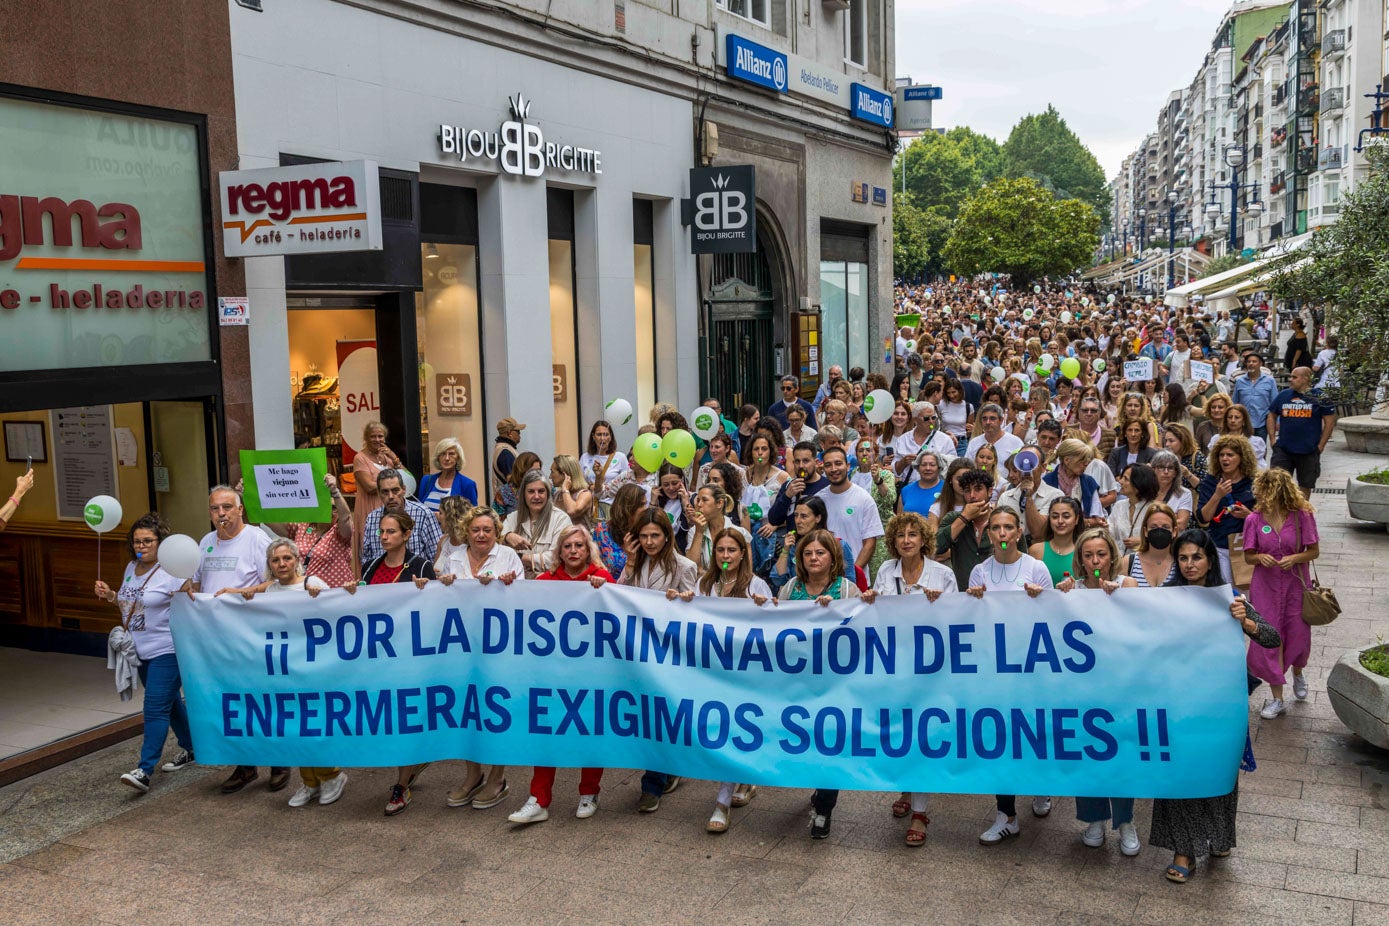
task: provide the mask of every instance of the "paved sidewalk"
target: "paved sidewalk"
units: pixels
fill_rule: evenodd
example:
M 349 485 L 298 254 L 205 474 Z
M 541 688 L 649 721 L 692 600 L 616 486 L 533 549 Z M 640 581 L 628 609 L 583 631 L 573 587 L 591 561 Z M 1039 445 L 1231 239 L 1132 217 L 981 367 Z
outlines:
M 523 802 L 530 769 L 511 769 L 512 800 L 490 811 L 448 810 L 442 799 L 462 771 L 456 762 L 427 769 L 408 811 L 394 819 L 381 815 L 393 771 L 353 769 L 345 797 L 332 807 L 287 808 L 288 790 L 269 796 L 260 785 L 228 798 L 216 793 L 222 769 L 159 775 L 155 792 L 138 798 L 115 781 L 134 761 L 132 741 L 0 791 L 0 887 L 0 924 L 197 924 L 541 924 L 860 924 L 912 922 L 1002 924 L 1194 923 L 1389 926 L 1389 755 L 1357 740 L 1336 720 L 1324 693 L 1325 674 L 1347 648 L 1389 635 L 1389 532 L 1347 519 L 1343 495 L 1317 494 L 1322 581 L 1334 585 L 1346 612 L 1333 626 L 1314 629 L 1309 698 L 1272 722 L 1257 717 L 1266 689 L 1251 698 L 1251 725 L 1260 769 L 1242 777 L 1238 847 L 1228 860 L 1200 864 L 1190 884 L 1172 886 L 1160 876 L 1170 854 L 1145 847 L 1135 860 L 1121 857 L 1114 837 L 1099 851 L 1082 847 L 1071 799 L 1058 799 L 1049 819 L 1033 820 L 1023 799 L 1021 837 L 995 849 L 978 845 L 977 836 L 993 819 L 991 796 L 944 796 L 933 800 L 928 842 L 917 851 L 903 846 L 904 821 L 890 818 L 891 794 L 844 792 L 827 842 L 808 839 L 807 792 L 764 788 L 723 837 L 703 832 L 716 786 L 688 781 L 652 815 L 635 814 L 640 772 L 609 770 L 598 815 L 584 822 L 573 818 L 577 772 L 560 772 L 550 822 L 515 831 L 504 816 Z M 1384 461 L 1344 452 L 1339 436 L 1326 456 L 1322 488 L 1343 488 L 1346 476 Z M 1139 830 L 1146 840 L 1150 802 L 1140 802 Z

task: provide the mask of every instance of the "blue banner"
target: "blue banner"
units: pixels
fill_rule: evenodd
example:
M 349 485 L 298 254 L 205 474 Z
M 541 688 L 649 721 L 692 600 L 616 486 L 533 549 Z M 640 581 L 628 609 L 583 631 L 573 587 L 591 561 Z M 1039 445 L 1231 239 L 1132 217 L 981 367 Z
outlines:
M 729 77 L 767 88 L 780 93 L 788 93 L 788 59 L 786 55 L 773 49 L 730 33 L 726 37 L 726 71 Z
M 854 118 L 887 128 L 893 127 L 893 95 L 859 83 L 851 83 L 851 113 Z
M 172 624 L 198 759 L 208 764 L 390 766 L 453 758 L 517 765 L 645 767 L 691 777 L 797 787 L 1147 797 L 1199 797 L 1227 794 L 1233 786 L 1248 730 L 1243 637 L 1229 613 L 1227 590 L 1198 588 L 1047 592 L 1033 600 L 1020 591 L 948 595 L 931 605 L 920 596 L 834 603 L 764 604 L 714 598 L 669 602 L 660 593 L 607 585 L 518 581 L 509 587 L 461 582 L 399 585 L 307 594 L 175 598 Z

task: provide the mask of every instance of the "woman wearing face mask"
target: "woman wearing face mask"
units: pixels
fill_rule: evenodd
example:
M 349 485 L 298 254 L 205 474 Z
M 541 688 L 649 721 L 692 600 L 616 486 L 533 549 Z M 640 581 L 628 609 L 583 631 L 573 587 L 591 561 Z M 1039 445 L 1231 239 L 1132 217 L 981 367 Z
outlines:
M 1046 532 L 1043 541 L 1032 544 L 1028 552 L 1030 556 L 1044 563 L 1055 586 L 1071 575 L 1077 536 L 1082 529 L 1083 515 L 1079 501 L 1068 496 L 1053 500 L 1048 512 Z
M 1208 854 L 1216 858 L 1227 857 L 1236 843 L 1238 784 L 1229 794 L 1213 798 L 1154 799 L 1149 843 L 1173 851 L 1175 855 L 1164 876 L 1174 883 L 1184 883 L 1190 878 L 1192 865 L 1199 856 Z M 1178 571 L 1170 585 L 1216 587 L 1224 584 L 1214 542 L 1205 531 L 1194 529 L 1180 535 L 1174 545 Z M 1266 649 L 1276 649 L 1282 642 L 1277 630 L 1265 621 L 1243 596 L 1238 596 L 1228 605 L 1231 615 L 1256 645 Z M 1258 688 L 1258 680 L 1250 676 L 1249 693 Z
M 587 529 L 579 525 L 571 525 L 560 532 L 557 543 L 557 562 L 556 567 L 536 577 L 542 581 L 586 582 L 595 589 L 614 579 L 602 565 L 593 540 Z M 509 823 L 528 824 L 548 820 L 556 771 L 555 767 L 534 767 L 529 798 L 522 808 L 508 816 Z M 578 805 L 575 816 L 580 819 L 591 818 L 596 812 L 603 768 L 584 767 L 581 771 Z
M 926 520 L 919 513 L 910 512 L 893 517 L 886 523 L 884 545 L 890 555 L 878 572 L 874 587 L 860 596 L 871 605 L 879 596 L 924 595 L 927 601 L 933 603 L 943 594 L 959 592 L 953 571 L 926 557 L 926 544 L 934 541 L 934 536 L 928 529 Z M 893 813 L 897 818 L 912 815 L 905 838 L 907 846 L 918 847 L 924 844 L 929 818 L 926 813 L 929 794 L 925 792 L 903 792 L 893 806 Z
M 627 563 L 619 579 L 621 584 L 639 588 L 678 593 L 691 592 L 695 589 L 698 573 L 697 565 L 677 551 L 671 519 L 659 508 L 649 507 L 638 515 L 633 531 L 634 539 L 627 545 Z M 679 787 L 679 776 L 647 770 L 641 780 L 642 793 L 636 810 L 642 813 L 652 813 L 659 809 L 661 797 Z
M 759 607 L 775 600 L 774 594 L 765 581 L 753 574 L 750 548 L 746 536 L 738 529 L 724 528 L 714 535 L 711 559 L 698 582 L 697 591 L 699 595 L 712 597 L 750 599 Z M 746 806 L 757 792 L 757 785 L 741 785 L 731 781 L 720 783 L 716 797 L 716 806 L 706 826 L 706 832 L 718 834 L 728 831 L 731 808 Z M 695 591 L 678 592 L 672 589 L 667 591 L 668 600 L 692 601 Z
M 1072 572 L 1081 579 L 1069 578 L 1056 587 L 1067 592 L 1079 588 L 1104 590 L 1108 595 L 1121 588 L 1137 587 L 1136 580 L 1120 572 L 1119 552 L 1113 538 L 1101 528 L 1090 528 L 1078 540 Z M 1136 856 L 1141 850 L 1141 844 L 1133 818 L 1134 798 L 1114 798 L 1076 797 L 1077 819 L 1088 824 L 1082 836 L 1082 844 L 1094 848 L 1103 847 L 1108 822 L 1120 832 L 1120 851 L 1127 856 Z
M 981 599 L 989 591 L 1024 591 L 1032 598 L 1054 587 L 1047 567 L 1038 560 L 1023 552 L 1020 546 L 1023 532 L 1021 516 L 1014 508 L 1001 507 L 993 510 L 987 521 L 987 531 L 993 554 L 971 570 L 966 593 Z M 1021 832 L 1016 817 L 1016 795 L 996 795 L 996 822 L 979 837 L 983 845 L 997 845 L 1006 838 L 1016 836 Z M 1050 796 L 1035 796 L 1033 802 L 1033 814 L 1039 818 L 1050 814 L 1052 802 Z
M 118 605 L 122 627 L 128 635 L 140 663 L 136 671 L 144 690 L 143 715 L 143 740 L 138 767 L 120 777 L 121 782 L 141 793 L 148 793 L 155 766 L 161 758 L 170 726 L 174 731 L 180 753 L 162 766 L 165 772 L 176 772 L 195 763 L 186 707 L 181 692 L 181 678 L 169 624 L 172 596 L 183 588 L 184 581 L 169 574 L 158 562 L 158 545 L 170 535 L 169 527 L 158 514 L 150 513 L 137 519 L 127 534 L 127 547 L 131 555 L 118 592 L 99 579 L 94 584 L 94 594 L 101 600 Z
M 1184 486 L 1180 475 L 1182 468 L 1179 458 L 1170 451 L 1163 450 L 1155 454 L 1150 464 L 1158 480 L 1157 500 L 1171 508 L 1177 514 L 1177 523 L 1175 533 L 1179 534 L 1189 527 L 1194 507 L 1194 496 L 1192 491 Z
M 570 518 L 553 504 L 550 484 L 538 470 L 526 474 L 521 481 L 521 504 L 507 517 L 503 527 L 502 542 L 519 554 L 525 569 L 525 577 L 531 579 L 552 566 L 552 552 L 559 533 L 572 524 Z
M 1181 533 L 1176 530 L 1177 514 L 1168 506 L 1157 500 L 1148 507 L 1141 521 L 1139 546 L 1127 558 L 1126 573 L 1136 581 L 1139 587 L 1160 587 L 1167 584 L 1175 573 L 1175 562 L 1172 549 L 1173 539 Z

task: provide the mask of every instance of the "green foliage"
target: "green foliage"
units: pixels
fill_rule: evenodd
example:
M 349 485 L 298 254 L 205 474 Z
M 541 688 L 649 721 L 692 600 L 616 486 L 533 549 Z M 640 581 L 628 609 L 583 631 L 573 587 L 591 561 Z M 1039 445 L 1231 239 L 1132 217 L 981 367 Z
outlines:
M 1030 178 L 999 179 L 983 187 L 963 204 L 944 250 L 945 265 L 955 273 L 969 275 L 981 272 L 1011 273 L 1015 287 L 1045 276 L 1061 276 L 1088 264 L 1097 245 L 1100 217 L 1088 204 L 1075 199 L 1060 199 Z
M 1381 468 L 1359 475 L 1357 479 L 1364 482 L 1380 485 L 1389 485 L 1389 467 L 1381 467 Z
M 1372 673 L 1389 678 L 1389 649 L 1383 644 L 1383 637 L 1379 635 L 1378 639 L 1381 645 L 1362 652 L 1360 657 L 1361 665 Z
M 951 221 L 936 211 L 919 209 L 911 203 L 909 194 L 896 193 L 894 197 L 894 274 L 899 277 L 913 279 L 942 266 L 942 253 L 950 232 Z
M 1374 146 L 1368 153 L 1369 170 L 1366 176 L 1342 201 L 1339 220 L 1333 225 L 1319 228 L 1305 247 L 1283 256 L 1270 268 L 1277 273 L 1272 286 L 1277 296 L 1304 302 L 1324 309 L 1326 325 L 1339 337 L 1338 367 L 1341 388 L 1329 391 L 1336 400 L 1350 401 L 1377 385 L 1389 369 L 1389 149 Z
M 957 127 L 944 134 L 927 133 L 911 142 L 902 152 L 894 169 L 894 190 L 902 190 L 902 170 L 906 171 L 906 191 L 912 205 L 921 210 L 931 210 L 949 220 L 953 220 L 965 198 L 988 182 L 1000 176 L 1003 161 L 1002 152 L 997 142 L 966 127 Z
M 1033 178 L 1043 187 L 1062 199 L 1076 199 L 1090 205 L 1103 221 L 1107 221 L 1110 204 L 1109 191 L 1104 173 L 1097 160 L 1069 127 L 1056 109 L 1049 105 L 1044 113 L 1026 115 L 1015 125 L 1003 147 L 1003 177 Z
M 1236 268 L 1249 262 L 1240 252 L 1222 254 L 1207 263 L 1200 273 L 1201 278 L 1207 277 Z

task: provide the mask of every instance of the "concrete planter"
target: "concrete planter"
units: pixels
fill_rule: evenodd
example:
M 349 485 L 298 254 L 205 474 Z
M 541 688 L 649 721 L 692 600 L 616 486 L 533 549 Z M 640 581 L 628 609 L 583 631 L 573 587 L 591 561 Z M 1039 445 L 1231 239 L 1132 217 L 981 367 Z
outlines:
M 1372 673 L 1360 663 L 1361 652 L 1386 648 L 1380 645 L 1365 647 L 1347 652 L 1332 669 L 1327 680 L 1328 695 L 1336 715 L 1352 731 L 1368 742 L 1380 748 L 1389 750 L 1389 678 Z
M 1342 433 L 1346 441 L 1347 449 L 1354 452 L 1384 455 L 1389 454 L 1389 417 L 1376 415 L 1363 415 L 1339 419 L 1336 426 Z
M 1348 479 L 1346 491 L 1348 511 L 1352 517 L 1361 520 L 1389 524 L 1389 485 L 1385 485 L 1362 481 L 1359 477 L 1352 477 Z

